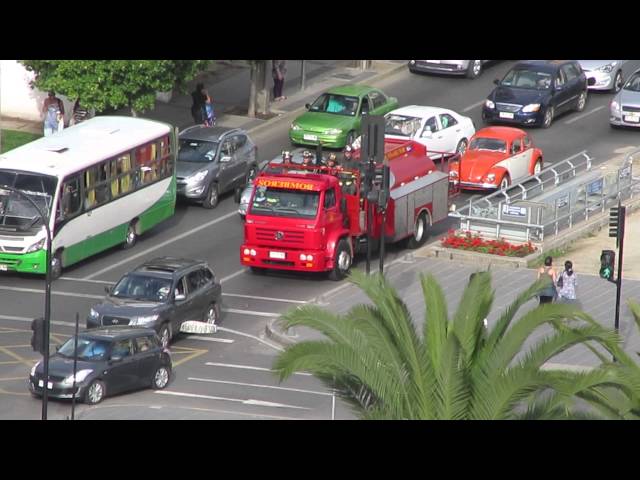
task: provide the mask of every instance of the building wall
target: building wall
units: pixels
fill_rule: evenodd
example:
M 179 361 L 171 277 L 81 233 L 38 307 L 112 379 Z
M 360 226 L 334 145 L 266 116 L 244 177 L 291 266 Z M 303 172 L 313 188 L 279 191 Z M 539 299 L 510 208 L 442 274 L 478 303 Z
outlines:
M 29 83 L 34 77 L 33 72 L 28 72 L 25 67 L 15 60 L 0 60 L 0 112 L 3 117 L 8 117 L 34 121 L 43 121 L 43 116 L 41 110 L 44 100 L 47 96 L 47 92 L 42 92 L 36 89 L 31 89 Z M 65 122 L 67 125 L 71 115 L 73 106 L 72 102 L 62 95 L 57 96 L 64 102 L 65 112 Z

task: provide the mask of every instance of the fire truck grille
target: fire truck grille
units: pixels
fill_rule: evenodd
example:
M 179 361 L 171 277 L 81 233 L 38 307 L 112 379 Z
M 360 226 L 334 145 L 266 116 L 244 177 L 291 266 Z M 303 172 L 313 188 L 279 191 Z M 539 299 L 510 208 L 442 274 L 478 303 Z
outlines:
M 282 230 L 267 228 L 256 228 L 256 239 L 259 241 L 267 241 L 271 242 L 276 241 L 281 241 L 294 244 L 304 244 L 304 233 L 295 231 Z

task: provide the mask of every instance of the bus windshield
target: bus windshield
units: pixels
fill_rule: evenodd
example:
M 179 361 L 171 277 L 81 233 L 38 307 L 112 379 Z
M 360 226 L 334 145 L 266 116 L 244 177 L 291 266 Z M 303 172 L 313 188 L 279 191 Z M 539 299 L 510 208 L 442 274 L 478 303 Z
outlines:
M 320 192 L 316 191 L 285 189 L 275 188 L 263 186 L 256 186 L 251 209 L 251 214 L 257 215 L 290 217 L 295 218 L 315 218 L 318 210 Z
M 24 232 L 43 224 L 40 214 L 30 201 L 22 196 L 2 186 L 11 187 L 19 191 L 35 203 L 46 217 L 50 217 L 52 201 L 57 185 L 57 179 L 51 176 L 33 173 L 4 170 L 0 170 L 0 230 L 20 231 Z

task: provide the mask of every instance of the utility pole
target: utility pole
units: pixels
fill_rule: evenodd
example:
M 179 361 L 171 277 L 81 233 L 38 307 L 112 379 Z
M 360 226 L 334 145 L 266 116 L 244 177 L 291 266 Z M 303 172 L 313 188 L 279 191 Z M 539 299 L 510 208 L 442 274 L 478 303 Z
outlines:
M 385 249 L 385 233 L 387 206 L 389 196 L 390 184 L 390 168 L 388 164 L 388 160 L 384 159 L 382 189 L 379 198 L 379 206 L 382 212 L 382 217 L 380 237 L 379 266 L 380 273 L 383 274 Z
M 626 207 L 621 205 L 619 200 L 618 206 L 611 209 L 610 218 L 610 231 L 609 236 L 615 236 L 617 245 L 619 258 L 618 263 L 618 273 L 615 281 L 616 285 L 616 298 L 615 317 L 614 326 L 617 333 L 619 330 L 619 320 L 622 280 L 623 260 L 624 237 L 626 217 Z
M 306 86 L 306 65 L 305 60 L 301 60 L 301 70 L 300 87 L 300 91 L 301 91 L 305 90 Z

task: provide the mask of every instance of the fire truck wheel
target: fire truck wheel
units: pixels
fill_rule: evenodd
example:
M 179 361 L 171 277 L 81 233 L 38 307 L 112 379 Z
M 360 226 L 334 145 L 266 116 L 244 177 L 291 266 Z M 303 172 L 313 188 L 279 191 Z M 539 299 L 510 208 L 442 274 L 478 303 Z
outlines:
M 349 272 L 352 262 L 352 257 L 349 245 L 345 239 L 341 239 L 337 245 L 334 263 L 334 267 L 329 274 L 329 279 L 336 281 L 342 280 Z
M 408 238 L 407 247 L 411 249 L 415 249 L 418 248 L 424 244 L 427 238 L 427 220 L 426 213 L 422 212 L 416 220 L 414 227 L 414 235 Z

